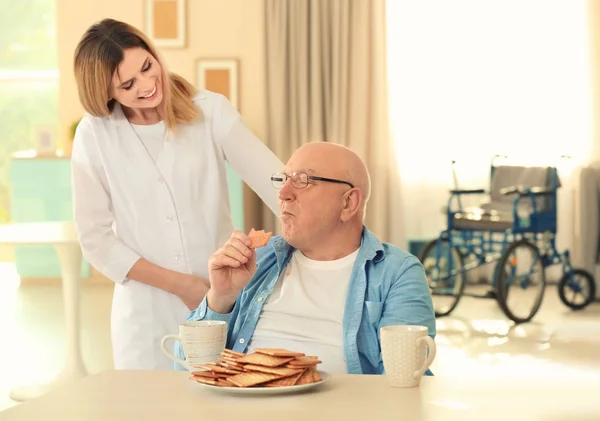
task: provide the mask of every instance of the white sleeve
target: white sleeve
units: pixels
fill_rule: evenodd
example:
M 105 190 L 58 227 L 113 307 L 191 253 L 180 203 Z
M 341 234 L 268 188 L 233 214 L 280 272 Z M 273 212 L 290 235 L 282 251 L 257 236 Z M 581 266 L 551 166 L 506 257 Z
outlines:
M 278 157 L 247 127 L 238 111 L 224 96 L 220 95 L 220 104 L 215 108 L 214 125 L 214 133 L 217 141 L 221 146 L 227 161 L 244 182 L 250 186 L 273 212 L 277 216 L 279 216 L 279 206 L 278 191 L 274 188 L 270 179 L 273 173 L 284 171 L 284 165 Z
M 107 277 L 118 283 L 122 283 L 127 280 L 127 275 L 131 268 L 140 257 L 136 252 L 119 240 L 112 229 L 113 219 L 111 199 L 107 179 L 102 166 L 94 137 L 94 133 L 88 121 L 84 118 L 78 126 L 74 140 L 71 161 L 71 172 L 73 195 L 73 204 L 74 222 L 84 257 L 90 264 Z

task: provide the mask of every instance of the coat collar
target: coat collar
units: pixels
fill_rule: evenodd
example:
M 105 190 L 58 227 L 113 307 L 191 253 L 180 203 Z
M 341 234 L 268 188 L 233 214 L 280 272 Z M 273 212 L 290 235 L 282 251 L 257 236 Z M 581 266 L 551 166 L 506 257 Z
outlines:
M 128 125 L 129 123 L 127 119 L 124 114 L 123 110 L 120 104 L 121 103 L 115 102 L 113 109 L 110 115 L 109 116 L 110 121 L 114 123 L 115 125 L 119 126 Z
M 364 225 L 361 239 L 361 243 L 358 260 L 368 261 L 373 260 L 376 264 L 385 258 L 385 253 L 383 245 L 379 239 Z M 272 245 L 276 254 L 278 263 L 282 264 L 296 249 L 290 245 L 280 236 L 274 238 Z

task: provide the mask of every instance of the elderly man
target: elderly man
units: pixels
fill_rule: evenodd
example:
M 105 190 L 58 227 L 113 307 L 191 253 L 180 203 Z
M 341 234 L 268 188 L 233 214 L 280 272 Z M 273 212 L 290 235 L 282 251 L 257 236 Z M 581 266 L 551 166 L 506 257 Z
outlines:
M 320 142 L 305 145 L 294 153 L 283 172 L 272 176 L 273 185 L 280 190 L 282 236 L 272 238 L 266 247 L 253 250 L 247 235 L 237 231 L 209 260 L 210 290 L 198 309 L 190 313 L 189 320 L 222 320 L 228 322 L 227 347 L 240 352 L 251 352 L 256 348 L 284 348 L 319 357 L 322 363 L 319 368 L 333 373 L 368 374 L 383 374 L 379 329 L 388 325 L 422 325 L 427 327 L 430 336 L 435 337 L 435 320 L 431 297 L 422 265 L 414 256 L 392 245 L 380 242 L 363 224 L 370 187 L 370 179 L 366 166 L 354 152 L 340 145 Z M 175 354 L 184 359 L 182 348 L 178 346 Z

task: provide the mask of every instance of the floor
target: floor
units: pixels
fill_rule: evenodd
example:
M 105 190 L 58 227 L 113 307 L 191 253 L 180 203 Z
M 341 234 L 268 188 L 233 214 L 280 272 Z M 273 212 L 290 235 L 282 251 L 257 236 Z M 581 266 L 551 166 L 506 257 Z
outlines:
M 437 354 L 432 369 L 436 375 L 506 377 L 521 377 L 534 376 L 558 379 L 568 376 L 591 376 L 600 379 L 600 304 L 594 304 L 580 312 L 572 312 L 559 301 L 555 287 L 548 286 L 542 307 L 533 322 L 515 327 L 507 321 L 494 301 L 465 297 L 451 316 L 438 319 Z M 0 264 L 0 333 L 3 339 L 0 349 L 0 410 L 16 404 L 9 399 L 9 391 L 13 386 L 51 380 L 61 367 L 64 353 L 64 322 L 61 289 L 55 286 L 34 286 L 20 287 L 13 265 Z M 113 288 L 102 285 L 84 285 L 82 292 L 81 310 L 82 322 L 82 352 L 88 369 L 92 374 L 112 368 L 109 326 L 109 315 Z

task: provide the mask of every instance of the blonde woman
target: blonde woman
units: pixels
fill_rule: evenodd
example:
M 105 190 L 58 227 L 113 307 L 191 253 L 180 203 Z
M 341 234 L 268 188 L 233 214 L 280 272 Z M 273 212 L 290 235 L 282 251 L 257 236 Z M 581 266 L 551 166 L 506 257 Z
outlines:
M 90 26 L 75 50 L 74 69 L 80 100 L 86 113 L 77 128 L 72 153 L 72 173 L 75 223 L 85 258 L 98 270 L 115 282 L 111 319 L 113 353 L 115 369 L 171 369 L 172 363 L 161 354 L 160 341 L 165 334 L 177 332 L 179 323 L 184 322 L 189 312 L 199 305 L 209 288 L 207 269 L 209 256 L 228 239 L 233 228 L 230 214 L 226 170 L 226 161 L 277 215 L 279 211 L 277 192 L 272 188 L 270 176 L 284 165 L 246 126 L 237 111 L 224 96 L 206 91 L 198 92 L 187 80 L 169 72 L 149 40 L 143 33 L 123 22 L 107 19 Z

